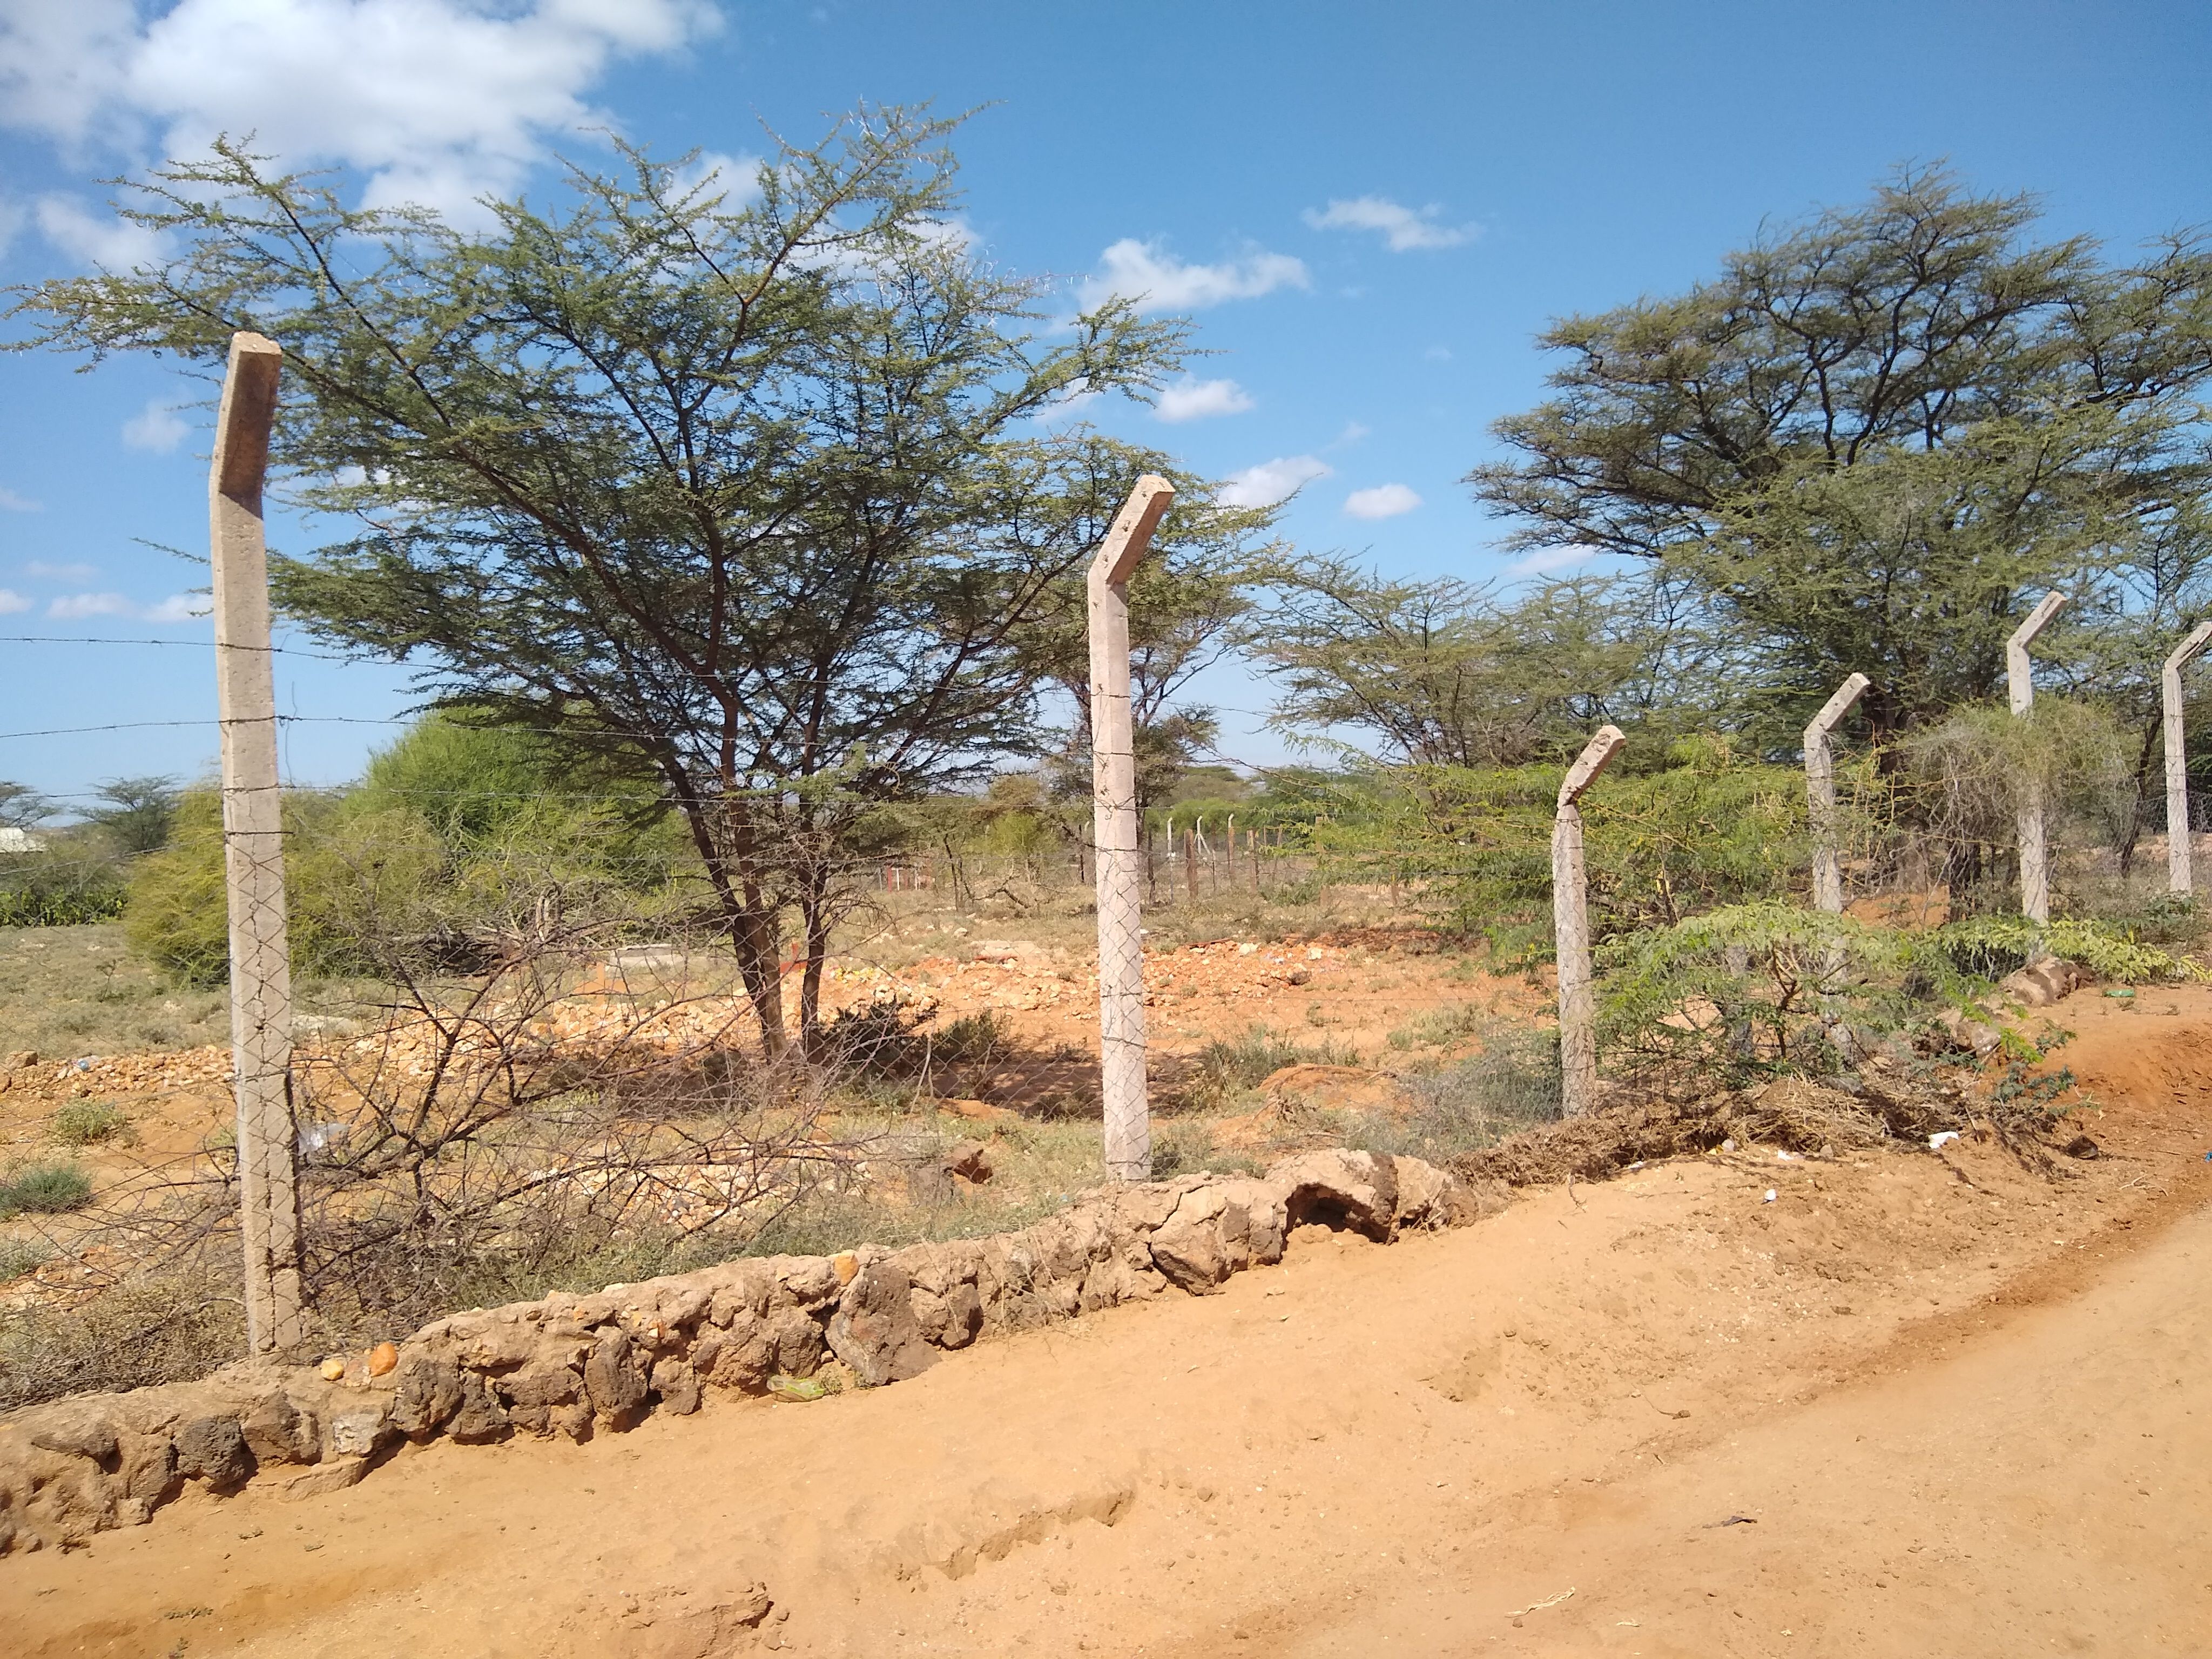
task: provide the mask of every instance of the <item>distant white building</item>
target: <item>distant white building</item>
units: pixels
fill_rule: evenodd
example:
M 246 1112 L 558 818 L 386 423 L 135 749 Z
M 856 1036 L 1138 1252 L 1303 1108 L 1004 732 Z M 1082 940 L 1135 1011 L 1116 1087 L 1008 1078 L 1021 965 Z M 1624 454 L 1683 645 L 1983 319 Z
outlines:
M 44 838 L 26 829 L 14 826 L 0 826 L 0 854 L 11 853 L 42 852 L 47 846 Z

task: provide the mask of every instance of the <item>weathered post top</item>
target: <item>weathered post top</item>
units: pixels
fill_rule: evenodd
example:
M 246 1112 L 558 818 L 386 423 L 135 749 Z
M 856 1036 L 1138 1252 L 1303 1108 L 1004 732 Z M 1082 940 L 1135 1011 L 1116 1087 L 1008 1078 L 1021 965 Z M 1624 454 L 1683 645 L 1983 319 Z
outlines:
M 1829 735 L 1870 685 L 1870 679 L 1863 673 L 1854 672 L 1841 685 L 1808 724 L 1804 736 L 1808 750 Z
M 281 368 L 282 347 L 264 337 L 243 331 L 233 334 L 228 367 L 220 403 L 210 483 L 212 493 L 236 501 L 258 514 Z
M 1575 804 L 1624 745 L 1626 738 L 1617 727 L 1608 725 L 1601 727 L 1591 738 L 1561 782 L 1557 805 L 1562 809 Z
M 2164 667 L 2166 672 L 2177 673 L 2203 650 L 2208 641 L 2212 641 L 2212 620 L 2208 620 L 2198 624 L 2165 659 Z
M 1158 475 L 1141 475 L 1102 543 L 1093 566 L 1109 586 L 1124 585 L 1145 555 L 1156 528 L 1174 499 L 1174 485 Z
M 2027 647 L 2068 600 L 2066 594 L 2054 590 L 2046 593 L 2029 617 L 2009 638 L 2006 647 L 2010 708 L 2014 715 L 2026 714 L 2033 703 L 2033 685 Z

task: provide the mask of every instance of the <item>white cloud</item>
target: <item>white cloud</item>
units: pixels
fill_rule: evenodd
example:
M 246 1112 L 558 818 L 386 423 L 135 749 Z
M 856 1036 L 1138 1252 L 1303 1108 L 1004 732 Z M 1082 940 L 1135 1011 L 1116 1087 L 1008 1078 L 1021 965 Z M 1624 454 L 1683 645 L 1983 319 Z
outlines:
M 1310 280 L 1302 260 L 1253 247 L 1241 258 L 1212 265 L 1184 264 L 1162 251 L 1157 243 L 1124 238 L 1103 252 L 1101 273 L 1082 283 L 1080 301 L 1087 310 L 1118 296 L 1137 301 L 1146 311 L 1182 311 L 1196 309 L 1233 300 L 1259 297 L 1282 287 L 1306 288 Z
M 686 164 L 673 169 L 673 184 L 684 193 L 705 185 L 725 196 L 724 210 L 734 210 L 757 198 L 761 192 L 758 176 L 761 157 L 734 155 L 704 149 Z
M 1449 348 L 1441 345 L 1436 345 L 1428 349 L 1424 354 L 1425 359 L 1433 362 L 1448 362 L 1452 360 L 1454 355 Z
M 140 412 L 125 422 L 122 428 L 122 438 L 126 447 L 163 454 L 173 453 L 191 428 L 176 415 L 173 406 L 157 399 L 149 400 Z
M 1362 441 L 1370 434 L 1370 428 L 1356 420 L 1348 422 L 1329 447 L 1333 448 L 1353 446 Z
M 1395 252 L 1457 246 L 1473 240 L 1481 233 L 1479 225 L 1450 226 L 1437 222 L 1438 209 L 1433 205 L 1416 210 L 1382 197 L 1366 196 L 1346 199 L 1332 199 L 1324 210 L 1307 210 L 1303 216 L 1306 223 L 1314 228 L 1379 232 L 1389 251 Z
M 212 599 L 205 593 L 175 594 L 151 606 L 143 608 L 138 613 L 142 620 L 155 623 L 176 623 L 202 618 L 212 614 Z
M 1380 520 L 1397 516 L 1412 511 L 1422 505 L 1422 497 L 1403 483 L 1390 483 L 1353 492 L 1346 500 L 1345 511 L 1356 518 L 1365 520 Z
M 70 620 L 103 617 L 122 617 L 152 623 L 173 623 L 185 621 L 208 615 L 212 606 L 204 594 L 179 594 L 151 605 L 141 604 L 123 594 L 111 592 L 75 593 L 57 598 L 48 605 L 47 615 L 53 619 Z
M 1254 399 L 1232 379 L 1199 380 L 1188 376 L 1182 380 L 1166 388 L 1159 398 L 1157 412 L 1160 420 L 1172 423 L 1245 412 L 1255 407 Z
M 33 210 L 39 227 L 49 241 L 79 262 L 119 273 L 155 259 L 163 246 L 159 234 L 108 211 L 95 210 L 75 197 L 52 193 L 39 199 Z
M 9 589 L 0 588 L 0 615 L 19 613 L 33 608 L 33 601 L 29 598 Z
M 128 616 L 135 613 L 136 608 L 127 596 L 112 592 L 86 592 L 59 597 L 52 601 L 48 608 L 48 617 L 59 619 L 75 619 L 103 616 Z
M 364 198 L 374 206 L 413 201 L 465 217 L 483 192 L 511 191 L 544 155 L 547 136 L 615 124 L 582 96 L 617 58 L 676 51 L 719 28 L 720 15 L 706 0 L 183 0 L 143 17 L 131 0 L 0 0 L 0 121 L 74 145 L 133 150 L 152 139 L 172 155 L 198 152 L 217 133 L 256 134 L 258 146 L 294 165 L 337 160 L 369 174 Z
M 1599 550 L 1579 544 L 1540 550 L 1507 567 L 1507 574 L 1514 575 L 1546 575 L 1579 567 L 1599 556 Z
M 99 574 L 97 568 L 88 563 L 76 562 L 64 564 L 50 563 L 43 561 L 33 561 L 23 566 L 23 574 L 34 580 L 54 580 L 82 583 L 89 580 Z
M 1217 495 L 1222 505 L 1247 507 L 1273 506 L 1289 498 L 1306 483 L 1329 475 L 1334 469 L 1313 455 L 1285 458 L 1276 458 L 1229 475 Z
M 36 512 L 43 510 L 40 503 L 4 486 L 0 486 L 0 510 L 20 512 Z

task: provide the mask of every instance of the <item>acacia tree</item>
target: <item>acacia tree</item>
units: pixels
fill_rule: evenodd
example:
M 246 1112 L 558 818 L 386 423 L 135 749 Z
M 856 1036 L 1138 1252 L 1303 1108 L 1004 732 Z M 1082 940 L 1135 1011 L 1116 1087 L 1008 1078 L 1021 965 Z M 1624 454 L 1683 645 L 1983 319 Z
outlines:
M 1247 623 L 1242 641 L 1282 688 L 1269 723 L 1295 738 L 1340 731 L 1363 734 L 1389 759 L 1419 765 L 1474 768 L 1516 766 L 1574 753 L 1597 721 L 1645 727 L 1684 703 L 1710 705 L 1718 695 L 1711 660 L 1717 648 L 1695 605 L 1686 605 L 1678 583 L 1586 578 L 1544 583 L 1510 598 L 1458 580 L 1407 580 L 1382 578 L 1340 558 L 1315 556 L 1279 562 L 1268 574 L 1277 603 Z
M 1764 237 L 1687 294 L 1555 323 L 1540 343 L 1566 356 L 1550 400 L 1495 428 L 1513 455 L 1469 474 L 1477 499 L 1516 521 L 1515 546 L 1591 548 L 1646 559 L 1698 581 L 1758 645 L 1778 727 L 1799 720 L 1851 671 L 1875 680 L 1862 705 L 1880 735 L 1891 735 L 1996 689 L 2005 639 L 2046 586 L 2071 586 L 2078 615 L 2124 603 L 2112 582 L 2205 483 L 2196 395 L 2212 364 L 2212 258 L 2195 238 L 2172 236 L 2134 265 L 2108 266 L 2087 238 L 2035 243 L 2031 198 L 1972 195 L 1941 169 L 1902 172 L 1867 204 Z
M 1183 329 L 1110 301 L 1041 343 L 1042 284 L 1006 276 L 977 257 L 949 221 L 957 204 L 945 123 L 896 108 L 852 116 L 811 149 L 778 143 L 748 179 L 708 175 L 625 149 L 618 176 L 573 168 L 555 205 L 488 200 L 489 229 L 459 229 L 419 211 L 356 211 L 316 179 L 271 172 L 244 145 L 228 143 L 130 186 L 125 214 L 182 248 L 165 262 L 26 289 L 15 307 L 39 343 L 89 352 L 150 349 L 215 365 L 237 328 L 276 338 L 288 354 L 274 455 L 305 507 L 360 524 L 350 538 L 275 568 L 279 602 L 315 632 L 354 651 L 416 663 L 433 699 L 650 772 L 688 827 L 771 1054 L 785 1043 L 780 956 L 783 915 L 796 911 L 805 947 L 799 1026 L 810 1035 L 848 844 L 875 803 L 962 782 L 1035 719 L 1035 621 L 1097 539 L 1133 479 L 1125 453 L 1083 428 L 1054 430 L 1033 418 L 1078 389 L 1145 394 L 1178 368 Z

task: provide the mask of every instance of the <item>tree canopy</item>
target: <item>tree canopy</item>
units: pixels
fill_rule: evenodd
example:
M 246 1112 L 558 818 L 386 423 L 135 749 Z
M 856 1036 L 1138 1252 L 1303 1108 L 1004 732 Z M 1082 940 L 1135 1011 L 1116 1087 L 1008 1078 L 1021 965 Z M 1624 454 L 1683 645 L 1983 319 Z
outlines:
M 1513 546 L 1579 548 L 1642 558 L 1696 580 L 1759 647 L 1762 677 L 1774 701 L 1796 720 L 1851 671 L 1874 678 L 1865 709 L 1879 731 L 1896 732 L 1995 689 L 2005 638 L 2047 587 L 2075 588 L 2076 617 L 2123 605 L 2136 564 L 2187 518 L 2207 481 L 2199 393 L 2212 367 L 2212 253 L 2193 235 L 2171 235 L 2132 264 L 2109 264 L 2089 238 L 2038 241 L 2033 198 L 1973 194 L 1941 168 L 1895 175 L 1866 204 L 1767 234 L 1688 292 L 1554 323 L 1540 343 L 1565 356 L 1548 401 L 1496 427 L 1510 455 L 1469 473 L 1477 499 L 1514 522 Z
M 490 201 L 490 228 L 463 231 L 420 212 L 350 210 L 326 181 L 271 172 L 242 143 L 158 169 L 132 187 L 126 212 L 182 249 L 161 264 L 38 286 L 17 304 L 40 343 L 91 353 L 148 349 L 218 364 L 235 329 L 269 335 L 287 352 L 274 459 L 304 506 L 358 526 L 345 540 L 273 566 L 282 605 L 329 641 L 419 665 L 430 696 L 651 775 L 690 829 L 772 1047 L 781 1042 L 780 916 L 795 906 L 807 937 L 801 1029 L 809 1028 L 846 835 L 873 803 L 972 780 L 1033 729 L 1054 609 L 1135 477 L 1159 459 L 1046 416 L 1079 392 L 1148 394 L 1181 365 L 1184 329 L 1115 301 L 1048 331 L 1042 283 L 1008 276 L 979 257 L 959 231 L 948 123 L 896 108 L 849 117 L 811 148 L 781 143 L 745 178 L 625 151 L 618 172 L 574 170 L 553 204 Z

